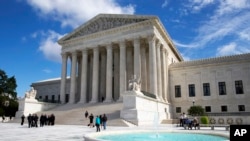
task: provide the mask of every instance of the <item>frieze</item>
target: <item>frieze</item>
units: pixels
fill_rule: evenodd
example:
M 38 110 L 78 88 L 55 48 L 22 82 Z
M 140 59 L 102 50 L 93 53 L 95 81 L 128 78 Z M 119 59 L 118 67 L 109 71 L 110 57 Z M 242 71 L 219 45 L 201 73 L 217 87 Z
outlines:
M 102 17 L 92 22 L 86 26 L 84 27 L 72 36 L 66 40 L 69 40 L 76 37 L 88 35 L 94 33 L 101 31 L 102 31 L 118 27 L 130 24 L 141 22 L 149 19 L 144 18 L 138 19 L 136 19 L 130 18 L 132 19 L 124 18 L 110 18 Z

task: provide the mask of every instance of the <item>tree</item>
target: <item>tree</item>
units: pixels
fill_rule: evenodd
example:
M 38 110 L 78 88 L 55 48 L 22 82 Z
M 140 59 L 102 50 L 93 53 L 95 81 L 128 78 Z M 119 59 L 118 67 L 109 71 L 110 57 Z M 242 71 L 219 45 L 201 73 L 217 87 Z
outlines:
M 17 88 L 16 80 L 14 76 L 13 76 L 9 78 L 8 77 L 4 71 L 0 69 L 0 94 L 3 95 L 7 96 L 11 98 L 16 99 L 17 97 L 16 86 Z
M 16 88 L 17 86 L 15 77 L 13 76 L 9 78 L 4 71 L 0 69 L 0 115 L 11 116 L 15 116 L 15 114 L 18 109 L 17 95 Z
M 198 106 L 191 106 L 188 110 L 188 114 L 194 116 L 201 116 L 205 115 L 205 111 L 201 106 L 197 105 Z

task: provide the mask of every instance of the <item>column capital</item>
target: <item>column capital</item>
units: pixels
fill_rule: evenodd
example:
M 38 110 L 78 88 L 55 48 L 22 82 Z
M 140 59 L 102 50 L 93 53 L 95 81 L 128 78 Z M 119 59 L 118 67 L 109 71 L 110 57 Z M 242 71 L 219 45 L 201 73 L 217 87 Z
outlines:
M 77 55 L 77 51 L 71 51 L 70 53 L 73 55 Z
M 62 52 L 61 54 L 62 58 L 66 58 L 68 55 L 68 53 L 66 52 Z
M 106 43 L 105 48 L 108 50 L 112 49 L 112 44 L 107 44 Z
M 157 38 L 155 34 L 149 34 L 148 36 L 147 34 L 147 39 L 150 41 L 156 41 Z
M 157 47 L 159 47 L 159 49 L 162 45 L 162 43 L 161 42 L 157 42 Z
M 87 52 L 89 50 L 86 48 L 80 50 L 83 54 L 83 52 Z

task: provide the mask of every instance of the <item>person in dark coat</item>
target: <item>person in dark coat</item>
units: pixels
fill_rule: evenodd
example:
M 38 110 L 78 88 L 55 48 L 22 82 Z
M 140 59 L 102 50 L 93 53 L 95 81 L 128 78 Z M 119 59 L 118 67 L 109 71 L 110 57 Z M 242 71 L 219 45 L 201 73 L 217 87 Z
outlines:
M 103 126 L 104 130 L 106 130 L 106 124 L 108 119 L 105 113 L 102 118 Z
M 51 125 L 53 126 L 55 123 L 55 118 L 54 114 L 51 114 L 50 121 L 51 119 Z
M 25 116 L 23 114 L 21 117 L 21 125 L 23 125 L 25 118 Z
M 88 116 L 88 111 L 86 111 L 85 114 L 85 118 L 89 117 Z
M 30 113 L 27 118 L 28 120 L 28 126 L 29 128 L 32 127 L 32 115 Z
M 90 123 L 89 122 L 89 127 L 95 126 L 93 124 L 93 121 L 94 117 L 92 113 L 91 114 L 89 117 Z

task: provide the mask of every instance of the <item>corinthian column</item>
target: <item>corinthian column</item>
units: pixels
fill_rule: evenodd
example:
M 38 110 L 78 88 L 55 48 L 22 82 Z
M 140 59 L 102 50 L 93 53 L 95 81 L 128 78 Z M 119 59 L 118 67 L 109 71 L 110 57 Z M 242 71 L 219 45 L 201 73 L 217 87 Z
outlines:
M 120 50 L 120 94 L 119 101 L 122 101 L 123 99 L 122 93 L 125 91 L 126 91 L 126 50 L 125 41 L 121 41 L 119 42 Z
M 157 44 L 157 73 L 158 87 L 158 96 L 162 101 L 162 79 L 161 72 L 162 74 L 161 69 L 161 53 L 160 52 L 161 44 L 159 41 Z
M 149 91 L 153 94 L 158 98 L 157 95 L 158 95 L 157 92 L 157 77 L 156 62 L 156 54 L 155 43 L 156 39 L 155 35 L 152 35 L 148 37 L 149 47 L 149 71 L 150 77 L 149 75 L 150 79 L 150 87 Z
M 87 53 L 88 53 L 86 49 L 85 49 L 83 50 L 82 51 L 82 60 L 81 64 L 82 62 L 81 67 L 81 90 L 80 99 L 79 103 L 86 103 L 86 99 L 87 93 L 86 94 L 87 90 Z
M 135 75 L 140 78 L 141 76 L 141 62 L 140 47 L 140 40 L 141 39 L 138 38 L 134 39 L 134 75 Z
M 163 88 L 162 87 L 163 92 L 162 90 L 163 95 L 163 99 L 167 102 L 167 87 L 168 83 L 166 82 L 168 81 L 167 78 L 168 80 L 167 75 L 167 71 L 166 56 L 166 50 L 163 46 L 161 53 L 162 51 L 162 61 L 163 71 L 162 69 L 163 73 L 162 71 L 163 77 L 162 75 L 163 79 L 163 86 L 162 84 Z
M 63 53 L 61 54 L 62 58 L 62 65 L 61 76 L 61 80 L 60 95 L 60 101 L 63 105 L 65 102 L 65 91 L 66 85 L 67 71 L 67 54 L 65 53 Z
M 70 84 L 70 102 L 68 103 L 75 103 L 76 86 L 76 70 L 77 56 L 77 52 L 75 51 L 71 53 L 72 55 L 71 71 Z
M 98 47 L 97 47 L 93 49 L 94 53 L 92 54 L 94 54 L 93 59 L 93 69 L 92 84 L 92 98 L 91 103 L 96 103 L 98 100 L 98 82 L 99 74 L 98 76 L 99 68 L 99 52 Z
M 107 63 L 106 70 L 107 68 L 106 73 L 106 95 L 105 102 L 111 102 L 112 100 L 112 70 L 113 72 L 112 67 L 113 60 L 112 51 L 112 46 L 110 43 L 109 46 L 108 44 L 106 48 L 107 50 Z

